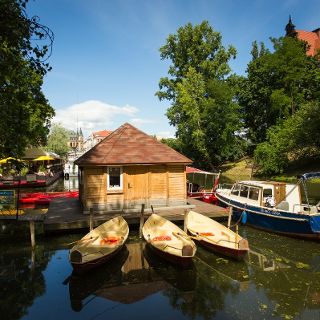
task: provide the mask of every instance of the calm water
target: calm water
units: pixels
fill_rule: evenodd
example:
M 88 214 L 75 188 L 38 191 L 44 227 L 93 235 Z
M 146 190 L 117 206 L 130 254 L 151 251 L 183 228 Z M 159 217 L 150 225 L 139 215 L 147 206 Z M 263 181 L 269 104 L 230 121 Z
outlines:
M 237 262 L 220 257 L 199 247 L 195 258 L 193 267 L 187 270 L 181 270 L 160 260 L 147 250 L 143 242 L 139 240 L 135 231 L 131 233 L 126 247 L 113 262 L 83 276 L 74 276 L 68 260 L 68 243 L 80 238 L 82 234 L 44 237 L 38 238 L 36 250 L 32 253 L 27 239 L 10 239 L 1 241 L 0 271 L 1 291 L 0 303 L 1 319 L 57 319 L 61 320 L 84 319 L 221 319 L 320 319 L 320 243 L 297 240 L 270 234 L 246 227 L 240 227 L 241 234 L 249 239 L 251 252 L 244 262 Z

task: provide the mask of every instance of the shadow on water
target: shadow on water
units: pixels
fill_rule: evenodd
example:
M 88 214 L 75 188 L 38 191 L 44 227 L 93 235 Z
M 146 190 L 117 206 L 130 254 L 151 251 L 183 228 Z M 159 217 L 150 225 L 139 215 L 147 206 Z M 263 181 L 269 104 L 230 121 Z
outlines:
M 1 294 L 0 307 L 5 319 L 80 319 L 103 319 L 107 317 L 111 319 L 154 319 L 262 319 L 311 319 L 318 318 L 320 314 L 320 256 L 319 243 L 293 239 L 275 235 L 241 226 L 240 233 L 250 241 L 250 252 L 244 261 L 235 261 L 218 256 L 198 246 L 193 266 L 189 269 L 182 270 L 161 260 L 146 248 L 144 242 L 139 240 L 135 232 L 131 232 L 129 239 L 124 248 L 112 262 L 81 276 L 72 274 L 72 269 L 68 259 L 68 243 L 80 238 L 80 235 L 57 236 L 45 238 L 38 242 L 34 253 L 26 242 L 1 242 L 0 273 Z

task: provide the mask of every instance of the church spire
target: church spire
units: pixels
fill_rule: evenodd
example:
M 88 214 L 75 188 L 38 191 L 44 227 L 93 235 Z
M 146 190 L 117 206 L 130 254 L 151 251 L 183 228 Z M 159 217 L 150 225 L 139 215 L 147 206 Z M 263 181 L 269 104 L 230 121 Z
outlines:
M 292 22 L 291 15 L 289 15 L 289 21 L 285 28 L 286 32 L 286 36 L 295 37 L 297 33 L 296 33 L 295 29 L 295 25 Z

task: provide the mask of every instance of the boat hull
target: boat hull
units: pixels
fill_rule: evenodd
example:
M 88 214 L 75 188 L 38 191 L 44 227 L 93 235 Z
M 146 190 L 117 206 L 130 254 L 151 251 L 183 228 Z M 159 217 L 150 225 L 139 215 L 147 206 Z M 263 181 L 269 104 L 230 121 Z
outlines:
M 151 251 L 158 256 L 163 259 L 170 263 L 180 267 L 181 268 L 188 268 L 192 266 L 193 262 L 192 257 L 186 256 L 188 257 L 185 257 L 177 256 L 161 250 L 157 248 L 150 243 L 147 243 L 148 246 Z
M 153 213 L 145 222 L 142 229 L 142 234 L 148 245 L 158 256 L 171 263 L 184 268 L 189 267 L 192 263 L 192 259 L 196 252 L 196 244 L 189 238 L 185 232 L 173 223 L 165 218 Z
M 304 238 L 309 239 L 320 240 L 320 214 L 314 215 L 309 215 L 296 213 L 268 208 L 249 205 L 236 201 L 230 199 L 218 193 L 216 195 L 219 201 L 228 206 L 233 207 L 233 218 L 237 220 L 240 219 L 244 211 L 246 214 L 246 224 L 263 230 L 288 236 Z
M 222 246 L 216 245 L 204 240 L 196 240 L 197 242 L 208 250 L 215 253 L 232 258 L 236 260 L 241 260 L 247 255 L 248 251 L 248 249 L 243 250 L 239 249 L 234 249 Z
M 122 249 L 129 234 L 129 227 L 123 216 L 118 216 L 109 220 L 92 230 L 79 240 L 73 243 L 77 243 L 69 250 L 69 260 L 75 273 L 84 273 L 105 263 L 111 259 Z
M 102 265 L 108 262 L 109 261 L 116 255 L 120 252 L 123 247 L 123 245 L 119 247 L 116 250 L 109 254 L 101 257 L 97 259 L 93 260 L 83 263 L 71 263 L 73 268 L 73 272 L 77 274 L 81 274 L 85 273 Z

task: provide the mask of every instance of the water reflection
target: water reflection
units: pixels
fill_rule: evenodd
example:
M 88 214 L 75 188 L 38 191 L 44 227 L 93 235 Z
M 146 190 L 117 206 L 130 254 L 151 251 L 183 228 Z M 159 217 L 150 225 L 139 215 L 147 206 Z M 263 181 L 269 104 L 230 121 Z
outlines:
M 192 268 L 185 270 L 181 270 L 155 256 L 135 234 L 131 235 L 126 246 L 112 262 L 81 276 L 72 275 L 72 268 L 68 260 L 68 243 L 78 239 L 80 235 L 57 236 L 38 240 L 36 249 L 33 253 L 28 243 L 21 240 L 15 244 L 11 242 L 0 242 L 0 278 L 1 288 L 0 299 L 1 319 L 19 320 L 24 319 L 103 319 L 107 316 L 111 319 L 126 319 L 130 317 L 136 319 L 251 319 L 309 319 L 320 318 L 320 258 L 319 243 L 292 239 L 275 235 L 241 226 L 241 235 L 248 238 L 251 249 L 246 260 L 240 262 L 222 258 L 199 247 Z M 59 308 L 51 307 L 59 304 Z
M 1 319 L 19 319 L 27 313 L 27 309 L 33 304 L 36 298 L 45 294 L 45 279 L 41 271 L 46 268 L 47 265 L 50 258 L 50 252 L 44 251 L 44 247 L 40 245 L 34 250 L 28 247 L 22 246 L 18 243 L 14 244 L 10 243 L 6 243 L 2 240 L 0 260 L 0 283 L 1 287 L 0 294 L 0 301 Z
M 195 278 L 195 270 L 181 270 L 177 269 L 172 266 L 165 264 L 150 252 L 143 241 L 129 242 L 111 263 L 85 275 L 72 275 L 69 284 L 69 289 L 71 306 L 74 311 L 79 311 L 95 297 L 103 298 L 110 301 L 119 302 L 125 304 L 131 304 L 143 300 L 150 295 L 170 289 L 172 286 L 184 291 L 193 290 Z
M 148 297 L 157 293 L 167 298 L 169 306 L 189 320 L 198 317 L 204 319 L 212 319 L 219 316 L 242 319 L 266 317 L 293 318 L 297 315 L 302 315 L 304 311 L 315 309 L 318 313 L 320 309 L 320 255 L 314 250 L 318 244 L 290 239 L 264 233 L 253 232 L 257 237 L 250 239 L 253 244 L 246 260 L 241 262 L 225 259 L 215 255 L 199 247 L 195 258 L 193 267 L 186 270 L 180 270 L 158 258 L 141 241 L 128 243 L 126 248 L 113 264 L 100 271 L 85 277 L 72 277 L 69 285 L 71 305 L 73 310 L 80 311 L 96 297 L 124 304 L 133 304 L 139 301 L 147 301 Z M 242 231 L 252 234 L 251 230 L 244 229 Z

